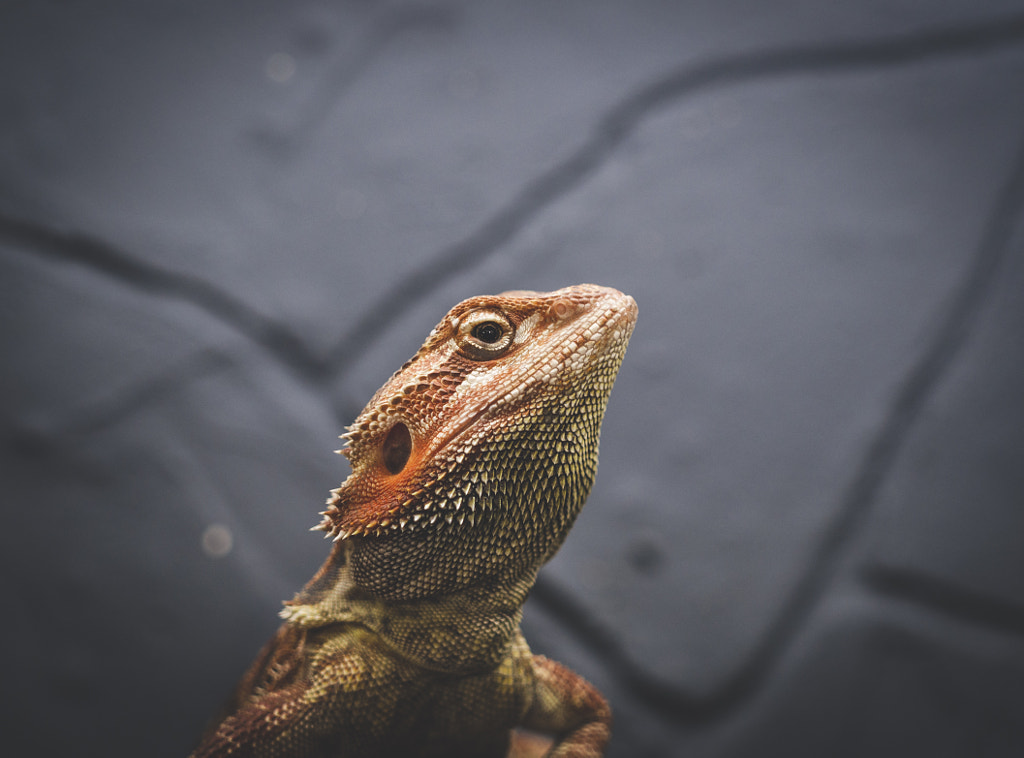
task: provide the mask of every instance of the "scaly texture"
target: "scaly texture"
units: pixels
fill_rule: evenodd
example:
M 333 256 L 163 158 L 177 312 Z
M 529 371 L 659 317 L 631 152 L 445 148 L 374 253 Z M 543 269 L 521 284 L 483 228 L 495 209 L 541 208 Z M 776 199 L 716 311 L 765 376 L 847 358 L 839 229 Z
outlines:
M 418 352 L 378 391 L 344 436 L 352 473 L 331 495 L 318 528 L 336 542 L 323 567 L 281 613 L 286 621 L 243 678 L 225 717 L 207 733 L 193 756 L 343 757 L 404 756 L 505 756 L 513 728 L 521 727 L 552 736 L 551 756 L 600 757 L 610 735 L 610 709 L 598 691 L 579 676 L 545 657 L 532 655 L 519 630 L 522 605 L 538 571 L 562 543 L 588 494 L 596 472 L 601 419 L 637 316 L 633 299 L 609 288 L 583 284 L 550 293 L 518 292 L 469 299 L 455 306 L 432 332 Z

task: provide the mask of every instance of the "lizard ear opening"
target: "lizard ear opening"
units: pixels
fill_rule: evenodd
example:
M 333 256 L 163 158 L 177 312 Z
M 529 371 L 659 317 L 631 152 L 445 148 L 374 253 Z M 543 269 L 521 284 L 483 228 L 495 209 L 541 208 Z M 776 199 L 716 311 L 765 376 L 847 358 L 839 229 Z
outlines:
M 395 475 L 403 470 L 410 457 L 412 445 L 411 435 L 407 426 L 401 422 L 397 422 L 387 433 L 382 446 L 382 456 L 385 467 L 390 474 Z

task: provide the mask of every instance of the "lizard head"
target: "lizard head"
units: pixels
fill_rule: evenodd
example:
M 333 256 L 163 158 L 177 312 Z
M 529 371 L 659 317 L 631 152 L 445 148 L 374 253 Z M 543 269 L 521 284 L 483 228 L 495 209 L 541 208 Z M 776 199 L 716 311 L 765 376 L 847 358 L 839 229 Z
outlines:
M 442 543 L 478 541 L 474 555 L 488 554 L 491 563 L 520 558 L 538 565 L 557 549 L 587 496 L 596 471 L 600 422 L 637 316 L 635 301 L 613 289 L 583 284 L 549 293 L 519 291 L 468 299 L 456 305 L 430 333 L 419 351 L 384 384 L 349 428 L 343 453 L 351 461 L 352 473 L 328 500 L 318 528 L 336 539 L 376 545 L 375 550 L 437 550 Z

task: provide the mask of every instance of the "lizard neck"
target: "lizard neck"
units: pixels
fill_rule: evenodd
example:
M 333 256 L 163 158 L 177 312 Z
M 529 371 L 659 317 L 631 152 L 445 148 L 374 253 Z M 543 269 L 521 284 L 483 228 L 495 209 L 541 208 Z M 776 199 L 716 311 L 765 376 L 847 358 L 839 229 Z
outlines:
M 516 579 L 487 580 L 443 594 L 397 599 L 380 596 L 359 585 L 352 564 L 353 543 L 338 543 L 321 569 L 294 599 L 286 603 L 281 615 L 288 623 L 305 628 L 315 628 L 338 624 L 358 624 L 376 633 L 382 642 L 402 657 L 424 668 L 451 673 L 464 673 L 490 670 L 504 659 L 509 645 L 514 644 L 521 617 L 521 607 L 536 576 L 536 569 L 529 569 Z

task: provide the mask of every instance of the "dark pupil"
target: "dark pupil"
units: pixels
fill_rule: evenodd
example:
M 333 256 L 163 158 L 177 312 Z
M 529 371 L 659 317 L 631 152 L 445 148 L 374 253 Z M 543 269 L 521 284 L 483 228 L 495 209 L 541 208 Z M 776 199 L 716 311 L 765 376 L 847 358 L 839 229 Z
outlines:
M 498 341 L 502 335 L 502 330 L 500 326 L 494 322 L 484 322 L 475 326 L 472 331 L 472 335 L 480 341 L 488 344 L 492 344 Z

